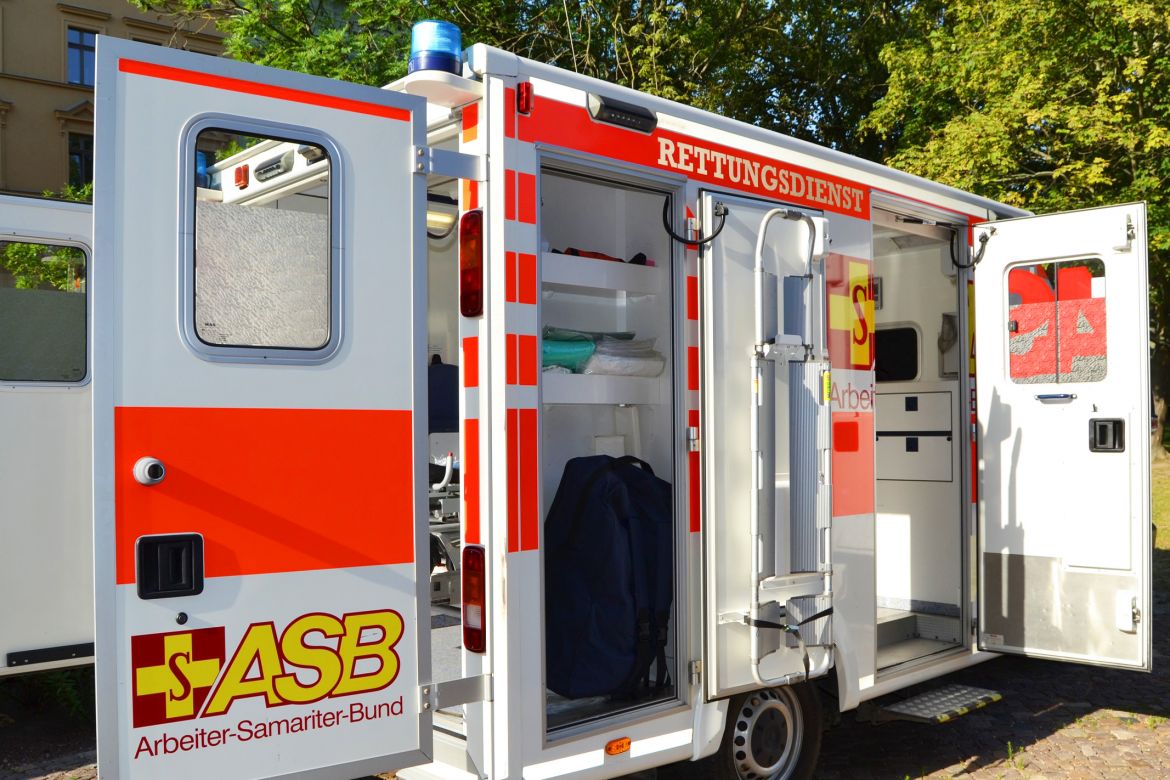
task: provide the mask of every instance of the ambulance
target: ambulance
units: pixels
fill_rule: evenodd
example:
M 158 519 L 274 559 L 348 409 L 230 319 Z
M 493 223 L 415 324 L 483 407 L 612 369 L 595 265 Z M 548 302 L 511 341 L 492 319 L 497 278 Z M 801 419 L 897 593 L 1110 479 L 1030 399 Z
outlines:
M 85 257 L 83 360 L 66 376 L 4 374 L 0 410 L 24 439 L 4 437 L 3 462 L 26 470 L 3 490 L 3 533 L 36 550 L 39 529 L 92 512 L 99 769 L 102 777 L 349 778 L 396 770 L 401 778 L 607 778 L 659 767 L 663 777 L 804 778 L 814 770 L 824 724 L 835 712 L 890 701 L 888 715 L 940 722 L 999 697 L 995 692 L 942 685 L 911 699 L 889 695 L 1003 654 L 1149 671 L 1151 664 L 1151 539 L 1146 207 L 1140 203 L 1041 216 L 758 128 L 481 45 L 462 49 L 447 26 L 448 45 L 419 51 L 411 74 L 383 90 L 108 38 L 98 39 L 93 242 L 77 212 L 70 229 L 3 207 L 5 240 L 77 248 Z M 578 457 L 636 457 L 670 486 L 670 608 L 653 677 L 636 695 L 566 695 L 553 690 L 550 627 L 571 605 L 548 598 L 561 567 L 546 566 L 553 501 Z M 78 523 L 3 587 L 29 594 L 86 569 L 53 565 L 58 548 L 80 549 Z M 45 645 L 4 648 L 40 669 L 91 637 L 41 632 Z M 67 453 L 65 488 L 12 451 L 32 442 Z M 597 601 L 591 608 L 601 621 L 629 604 Z

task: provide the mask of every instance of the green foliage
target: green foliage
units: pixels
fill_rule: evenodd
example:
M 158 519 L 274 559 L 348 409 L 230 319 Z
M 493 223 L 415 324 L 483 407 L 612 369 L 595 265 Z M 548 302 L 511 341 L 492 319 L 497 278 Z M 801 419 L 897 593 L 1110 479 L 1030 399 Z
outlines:
M 1040 213 L 1143 200 L 1149 205 L 1150 293 L 1156 410 L 1164 418 L 1170 387 L 1170 192 L 1167 187 L 1170 163 L 1170 0 L 1024 0 L 1014 3 L 989 3 L 978 0 L 947 0 L 943 13 L 924 5 L 914 11 L 905 39 L 887 45 L 881 56 L 890 73 L 889 89 L 863 127 L 897 149 L 886 161 L 893 166 Z
M 82 666 L 0 678 L 0 706 L 26 712 L 38 710 L 54 710 L 73 720 L 84 722 L 92 721 L 95 715 L 94 678 L 94 669 L 92 665 Z
M 6 271 L 12 275 L 16 289 L 54 289 L 63 291 L 79 290 L 84 279 L 84 253 L 78 248 L 18 242 L 0 242 L 0 271 Z
M 878 57 L 883 45 L 900 37 L 913 9 L 937 0 L 846 0 L 834 3 L 810 3 L 793 0 L 558 0 L 424 0 L 281 0 L 132 0 L 143 10 L 168 13 L 193 28 L 214 24 L 227 35 L 226 50 L 232 58 L 378 86 L 405 75 L 410 26 L 424 17 L 450 20 L 462 27 L 464 46 L 483 42 L 535 59 L 866 156 L 880 157 L 883 141 L 878 135 L 858 136 L 857 125 L 884 91 L 886 72 Z

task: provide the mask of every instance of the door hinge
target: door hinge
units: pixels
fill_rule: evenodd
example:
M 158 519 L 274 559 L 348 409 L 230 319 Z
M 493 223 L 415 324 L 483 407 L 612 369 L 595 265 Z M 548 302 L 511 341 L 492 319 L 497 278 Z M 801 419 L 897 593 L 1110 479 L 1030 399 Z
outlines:
M 492 677 L 489 673 L 476 676 L 435 683 L 428 683 L 420 686 L 419 693 L 420 706 L 423 711 L 433 711 L 465 704 L 492 700 Z
M 703 666 L 701 660 L 693 660 L 689 662 L 688 669 L 690 680 L 692 686 L 698 686 L 701 681 L 702 670 Z
M 413 173 L 423 175 L 433 174 L 475 181 L 486 181 L 486 160 L 484 156 L 464 153 L 424 146 L 413 146 L 411 156 Z
M 688 426 L 686 430 L 686 444 L 688 452 L 698 452 L 700 449 L 700 444 L 699 431 L 697 426 Z
M 1130 215 L 1126 215 L 1125 238 L 1125 243 L 1115 246 L 1114 250 L 1118 252 L 1130 252 L 1132 249 L 1132 245 L 1136 237 L 1136 228 Z
M 1142 615 L 1141 611 L 1136 604 L 1136 598 L 1135 602 L 1132 607 L 1132 620 L 1135 625 L 1141 622 Z

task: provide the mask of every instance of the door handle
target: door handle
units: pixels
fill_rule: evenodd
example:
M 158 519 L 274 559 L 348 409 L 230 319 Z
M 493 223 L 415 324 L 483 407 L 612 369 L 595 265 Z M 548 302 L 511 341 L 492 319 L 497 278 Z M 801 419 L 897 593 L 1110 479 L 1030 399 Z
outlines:
M 1036 400 L 1043 402 L 1056 401 L 1069 401 L 1074 400 L 1077 398 L 1076 394 L 1068 393 L 1050 393 L 1048 394 L 1038 394 L 1034 396 Z
M 1121 452 L 1125 451 L 1124 423 L 1123 419 L 1090 419 L 1090 438 L 1089 447 L 1091 452 Z

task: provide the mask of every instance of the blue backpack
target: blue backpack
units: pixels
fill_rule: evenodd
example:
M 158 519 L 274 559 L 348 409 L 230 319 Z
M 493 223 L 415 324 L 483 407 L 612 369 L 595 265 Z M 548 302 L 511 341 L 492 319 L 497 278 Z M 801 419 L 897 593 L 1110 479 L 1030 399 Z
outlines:
M 650 666 L 656 663 L 655 690 L 669 684 L 664 656 L 673 594 L 673 533 L 671 484 L 654 476 L 650 466 L 637 458 L 601 455 L 571 459 L 567 464 L 545 524 L 545 596 L 547 688 L 568 699 L 606 695 L 631 699 L 650 687 Z

